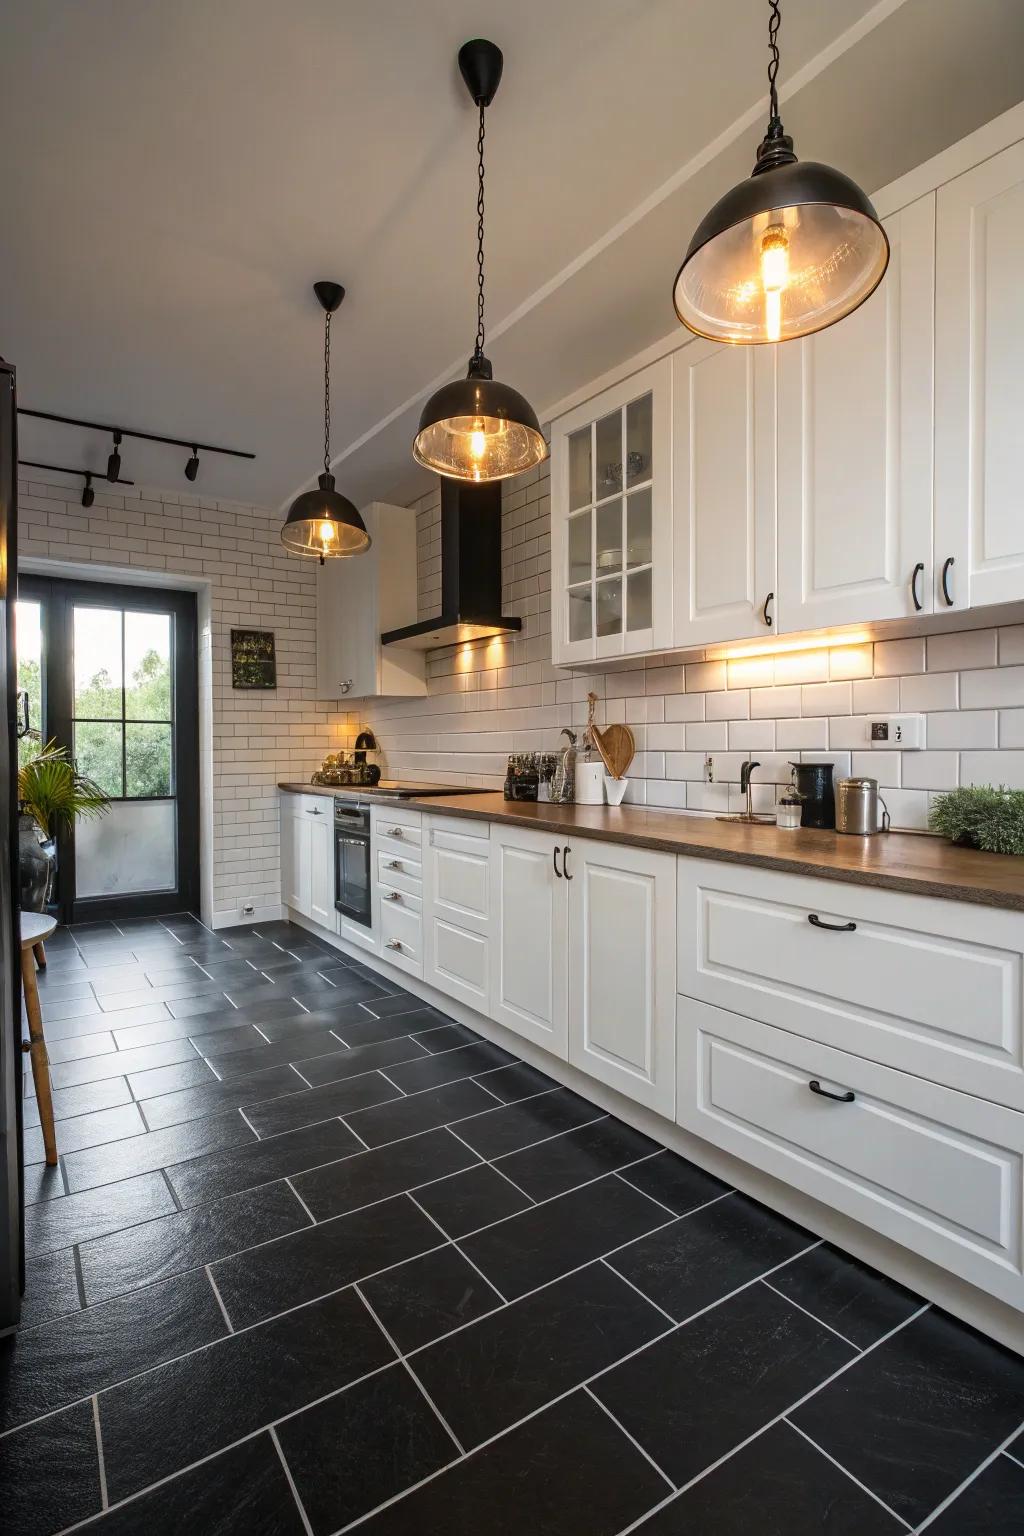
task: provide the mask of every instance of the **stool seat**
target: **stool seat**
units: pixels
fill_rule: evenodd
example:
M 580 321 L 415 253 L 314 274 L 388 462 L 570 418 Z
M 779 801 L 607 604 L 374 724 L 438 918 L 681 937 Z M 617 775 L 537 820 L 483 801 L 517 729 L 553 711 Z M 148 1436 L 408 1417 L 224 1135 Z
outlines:
M 44 969 L 46 964 L 44 941 L 52 935 L 57 925 L 55 919 L 46 914 L 23 912 L 20 916 L 21 969 L 25 1008 L 29 1029 L 29 1040 L 26 1046 L 30 1056 L 47 1164 L 54 1167 L 58 1162 L 48 1061 L 36 975 L 36 965 Z
M 32 947 L 50 937 L 56 929 L 57 924 L 56 919 L 44 913 L 23 912 L 20 915 L 21 948 Z

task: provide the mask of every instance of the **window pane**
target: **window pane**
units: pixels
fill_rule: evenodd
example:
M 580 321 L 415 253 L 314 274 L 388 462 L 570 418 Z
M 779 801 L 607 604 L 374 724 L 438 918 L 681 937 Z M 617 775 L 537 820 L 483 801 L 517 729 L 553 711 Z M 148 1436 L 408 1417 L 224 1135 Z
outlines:
M 74 610 L 73 634 L 74 654 L 74 715 L 79 718 L 120 719 L 122 714 L 122 615 L 120 610 L 110 610 L 77 605 Z
M 591 426 L 587 427 L 570 435 L 569 440 L 569 507 L 573 510 L 589 504 L 592 499 L 591 449 Z
M 171 615 L 164 613 L 141 613 L 125 612 L 125 714 L 128 719 L 169 721 L 172 717 L 171 648 Z
M 157 796 L 169 796 L 172 792 L 172 729 L 170 725 L 156 724 L 129 724 L 125 726 L 126 792 L 127 798 L 141 798 Z
M 631 486 L 649 480 L 652 475 L 652 397 L 649 393 L 628 405 L 626 426 L 627 450 L 627 485 Z
M 652 505 L 651 488 L 630 495 L 627 500 L 627 564 L 630 568 L 650 564 L 652 560 Z
M 591 585 L 569 589 L 569 639 L 573 642 L 591 639 L 593 635 L 593 610 Z
M 120 798 L 123 794 L 122 771 L 122 725 L 118 722 L 74 722 L 73 753 L 80 771 L 93 780 L 109 795 Z
M 601 500 L 622 490 L 622 411 L 616 412 L 598 421 L 596 427 L 596 499 Z
M 597 636 L 604 637 L 619 634 L 622 630 L 622 583 L 621 576 L 597 583 Z
M 617 500 L 597 508 L 596 572 L 598 576 L 622 569 L 622 502 Z
M 119 801 L 101 818 L 78 822 L 75 837 L 75 884 L 77 897 L 114 896 L 136 892 L 174 890 L 176 883 L 176 805 L 174 801 L 141 802 Z
M 571 518 L 569 522 L 568 557 L 568 582 L 573 583 L 589 580 L 591 573 L 591 530 L 592 514 L 588 511 Z
M 632 631 L 646 630 L 652 628 L 652 573 L 649 568 L 629 575 L 627 591 L 627 630 Z
M 20 600 L 16 604 L 15 627 L 17 680 L 16 688 L 27 693 L 29 722 L 34 734 L 20 737 L 18 743 L 19 765 L 37 753 L 45 740 L 45 726 L 42 713 L 42 661 L 41 606 L 38 602 Z

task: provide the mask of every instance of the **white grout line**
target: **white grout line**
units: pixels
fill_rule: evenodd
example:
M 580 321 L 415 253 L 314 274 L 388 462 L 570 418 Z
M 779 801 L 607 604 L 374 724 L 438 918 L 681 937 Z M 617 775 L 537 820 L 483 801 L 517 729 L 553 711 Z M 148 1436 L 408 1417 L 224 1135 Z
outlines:
M 1024 1461 L 1015 1455 L 1008 1449 L 1004 1449 L 1003 1454 L 1011 1461 L 1018 1466 L 1024 1469 Z
M 420 1203 L 413 1194 L 407 1192 L 406 1196 L 437 1229 L 445 1239 L 494 1293 L 505 1306 L 509 1305 L 508 1299 L 497 1286 L 461 1248 L 458 1241 L 447 1234 L 441 1225 Z
M 402 1365 L 439 1422 L 451 1439 L 461 1458 L 466 1455 L 465 1449 L 427 1390 L 414 1371 L 357 1282 L 353 1288 Z
M 206 1264 L 203 1268 L 218 1304 L 226 1325 L 231 1335 L 236 1331 L 231 1320 L 219 1289 L 213 1276 L 210 1264 Z
M 97 1397 L 94 1393 L 91 1400 L 92 1406 L 95 1436 L 98 1458 L 98 1464 L 99 1480 L 102 1510 L 108 1509 L 109 1505 L 104 1453 Z
M 313 1213 L 299 1192 L 292 1183 L 290 1176 L 285 1176 L 283 1181 L 291 1191 L 308 1217 L 313 1225 L 317 1225 L 317 1220 Z
M 256 1024 L 254 1022 L 249 1026 L 254 1029 L 268 1045 L 273 1043 L 268 1035 Z
M 1013 1441 L 1024 1426 L 1019 1423 L 1015 1430 L 963 1480 L 916 1528 L 916 1532 L 923 1532 L 980 1476 Z
M 357 1140 L 365 1151 L 369 1152 L 377 1149 L 371 1148 L 359 1134 L 348 1122 L 343 1116 L 338 1115 L 330 1118 L 339 1120 L 345 1127 Z M 387 1143 L 383 1145 L 391 1145 L 394 1143 Z M 357 1153 L 350 1155 L 360 1155 Z M 374 1204 L 379 1202 L 373 1202 Z
M 299 1070 L 299 1068 L 293 1063 L 288 1063 L 290 1068 L 300 1079 L 304 1083 L 306 1087 L 310 1089 L 314 1087 L 303 1075 Z
M 383 1070 L 376 1069 L 380 1077 L 391 1086 L 404 1098 L 409 1097 L 414 1097 L 416 1094 L 410 1095 L 391 1079 L 387 1075 Z M 419 1092 L 425 1092 L 430 1090 L 419 1090 Z M 447 1083 L 440 1086 L 449 1086 Z
M 291 1491 L 307 1536 L 314 1536 L 313 1529 L 304 1507 L 289 1466 L 283 1452 L 275 1427 L 271 1425 L 268 1432 L 276 1450 L 287 1482 Z
M 590 1389 L 589 1385 L 584 1385 L 583 1390 L 585 1394 L 611 1421 L 615 1426 L 644 1458 L 671 1489 L 675 1492 L 675 1485 L 646 1449 L 641 1445 L 612 1412 Z
M 840 1471 L 908 1531 L 912 1530 L 910 1524 L 887 1504 L 864 1483 L 859 1479 L 801 1428 L 784 1416 L 782 1422 L 790 1429 L 800 1436 L 820 1454 Z
M 617 1278 L 631 1288 L 639 1297 L 663 1316 L 673 1327 L 677 1327 L 677 1320 L 611 1264 L 603 1258 L 598 1262 Z
M 239 1106 L 237 1112 L 248 1127 L 252 1132 L 257 1141 L 263 1139 L 260 1135 L 247 1116 L 243 1108 Z M 263 1101 L 266 1102 L 274 1102 L 272 1101 Z M 284 1095 L 286 1098 L 288 1095 Z
M 783 1292 L 779 1290 L 768 1281 L 764 1279 L 763 1283 L 779 1297 L 803 1313 L 821 1326 L 825 1328 L 851 1347 L 859 1352 L 861 1347 L 826 1322 L 808 1309 Z
M 506 1172 L 493 1163 L 486 1164 L 506 1182 L 533 1205 L 537 1204 L 536 1199 L 523 1190 L 508 1176 Z

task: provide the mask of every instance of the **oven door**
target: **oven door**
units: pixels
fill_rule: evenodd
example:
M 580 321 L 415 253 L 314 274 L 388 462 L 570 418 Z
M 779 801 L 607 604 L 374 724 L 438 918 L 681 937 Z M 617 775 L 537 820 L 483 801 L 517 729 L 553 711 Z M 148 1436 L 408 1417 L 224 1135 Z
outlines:
M 371 927 L 370 834 L 338 824 L 335 828 L 335 907 L 339 912 L 366 927 Z

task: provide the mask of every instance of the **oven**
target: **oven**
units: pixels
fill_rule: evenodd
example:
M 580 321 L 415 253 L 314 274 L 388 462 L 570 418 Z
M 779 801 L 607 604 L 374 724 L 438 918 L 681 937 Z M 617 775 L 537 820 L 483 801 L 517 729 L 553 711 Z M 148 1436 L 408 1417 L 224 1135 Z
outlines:
M 369 803 L 336 798 L 334 802 L 334 833 L 335 907 L 343 915 L 368 928 L 372 927 L 371 904 L 371 817 Z

